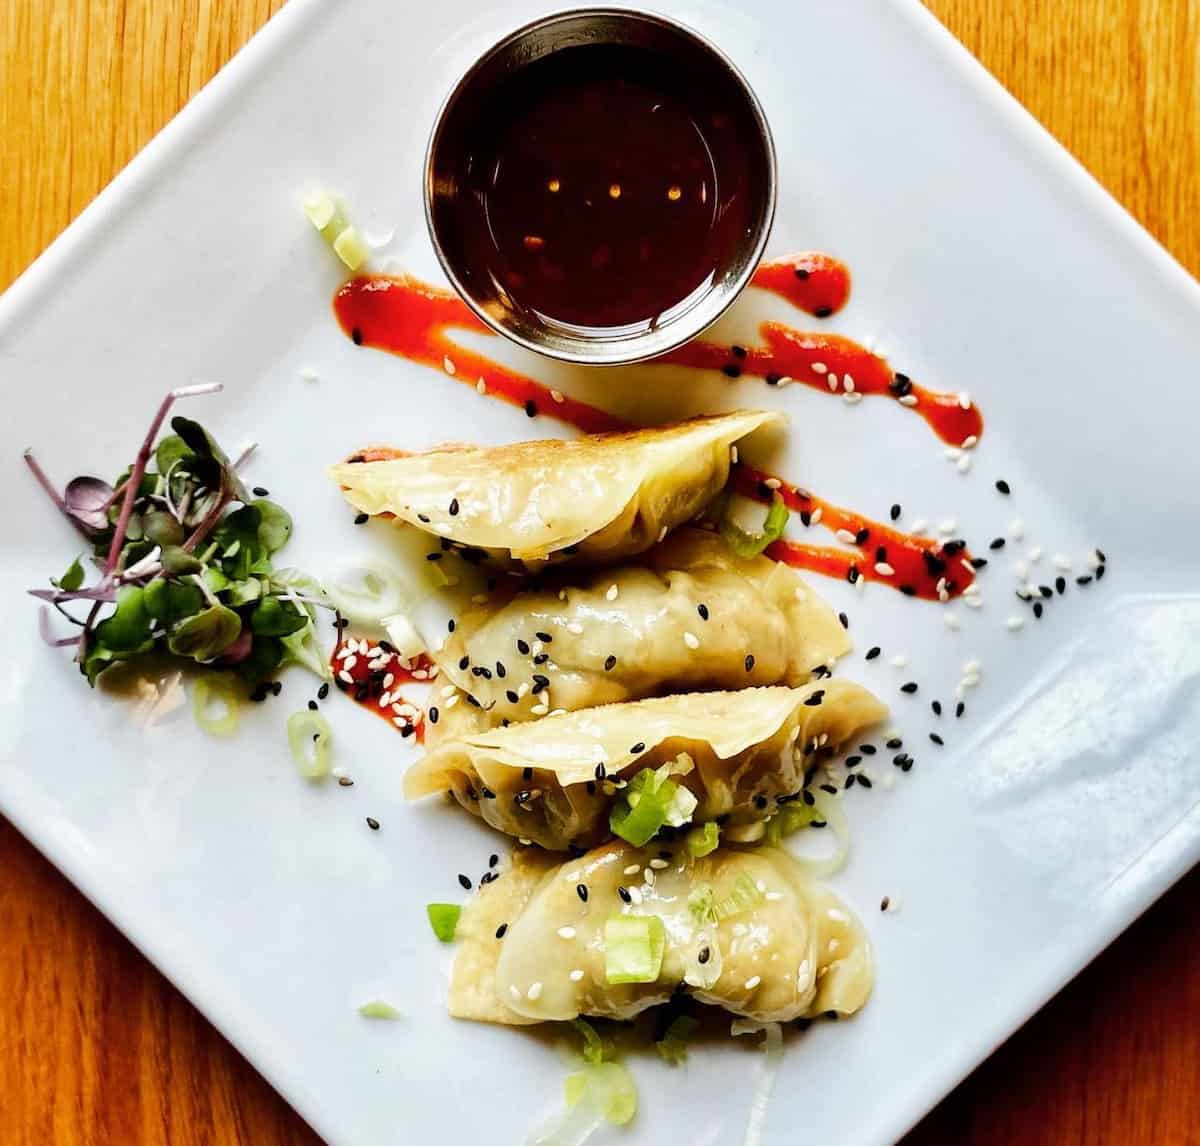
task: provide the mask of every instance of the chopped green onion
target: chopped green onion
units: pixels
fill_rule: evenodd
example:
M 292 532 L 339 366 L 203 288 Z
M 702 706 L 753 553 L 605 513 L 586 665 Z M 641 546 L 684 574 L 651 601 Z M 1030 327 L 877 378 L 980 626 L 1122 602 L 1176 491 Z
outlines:
M 429 903 L 427 907 L 427 913 L 430 924 L 435 935 L 442 943 L 448 943 L 454 941 L 456 929 L 461 912 L 461 908 L 458 904 Z
M 782 536 L 789 517 L 788 510 L 782 499 L 776 497 L 769 508 L 761 533 L 751 534 L 740 527 L 733 519 L 728 507 L 721 521 L 720 534 L 727 544 L 739 557 L 750 558 L 759 555 L 773 542 Z
M 727 896 L 713 905 L 713 917 L 718 922 L 743 913 L 759 903 L 763 898 L 763 894 L 746 873 L 742 872 L 735 881 L 733 887 Z
M 664 825 L 679 826 L 689 821 L 696 806 L 696 799 L 690 791 L 669 779 L 670 765 L 664 765 L 658 769 L 643 768 L 629 783 L 610 813 L 610 830 L 636 847 L 644 846 Z
M 681 1065 L 687 1058 L 687 1041 L 699 1027 L 699 1021 L 690 1015 L 683 1014 L 676 1017 L 667 1028 L 662 1038 L 656 1042 L 655 1048 L 660 1057 L 673 1065 Z
M 693 917 L 699 922 L 710 921 L 713 917 L 712 913 L 715 900 L 714 891 L 710 884 L 704 883 L 696 886 L 688 896 L 688 907 Z
M 579 1017 L 571 1021 L 571 1025 L 582 1037 L 584 1044 L 582 1053 L 585 1063 L 592 1065 L 598 1064 L 604 1061 L 606 1050 L 605 1042 L 599 1035 L 591 1024 Z
M 291 754 L 301 775 L 309 779 L 318 779 L 327 775 L 330 769 L 329 759 L 332 731 L 326 719 L 318 712 L 306 709 L 292 714 L 287 720 L 287 730 Z
M 345 265 L 352 271 L 357 271 L 369 256 L 370 250 L 365 241 L 354 226 L 350 225 L 345 228 L 333 242 L 333 249 Z
M 692 829 L 688 832 L 685 840 L 687 849 L 690 855 L 696 858 L 701 858 L 711 853 L 718 847 L 720 830 L 718 825 L 712 820 L 700 826 Z
M 794 802 L 781 808 L 766 822 L 765 841 L 769 844 L 778 845 L 783 839 L 797 831 L 807 827 L 815 820 L 821 820 L 821 815 L 814 806 Z
M 389 1003 L 381 999 L 377 999 L 362 1004 L 357 1008 L 359 1015 L 366 1018 L 390 1020 L 396 1020 L 402 1017 L 402 1013 Z
M 306 216 L 347 267 L 356 272 L 369 255 L 369 248 L 350 222 L 340 201 L 327 193 L 319 192 L 306 199 L 303 206 Z
M 659 976 L 666 942 L 665 928 L 659 916 L 613 915 L 606 921 L 604 933 L 606 980 L 611 984 L 655 982 Z
M 565 1081 L 565 1097 L 568 1108 L 584 1103 L 601 1112 L 608 1121 L 615 1125 L 626 1125 L 637 1112 L 637 1090 L 629 1071 L 622 1065 L 610 1061 L 584 1067 L 586 1068 L 569 1076 Z
M 206 673 L 197 679 L 193 691 L 193 714 L 197 724 L 208 736 L 227 737 L 235 734 L 240 718 L 240 696 L 244 686 L 230 673 Z
M 818 817 L 827 823 L 831 831 L 820 835 L 833 834 L 834 848 L 832 852 L 819 858 L 795 855 L 796 862 L 806 873 L 816 878 L 826 878 L 840 871 L 845 864 L 850 850 L 849 826 L 843 810 L 840 797 L 819 792 L 814 794 L 815 800 L 814 811 Z

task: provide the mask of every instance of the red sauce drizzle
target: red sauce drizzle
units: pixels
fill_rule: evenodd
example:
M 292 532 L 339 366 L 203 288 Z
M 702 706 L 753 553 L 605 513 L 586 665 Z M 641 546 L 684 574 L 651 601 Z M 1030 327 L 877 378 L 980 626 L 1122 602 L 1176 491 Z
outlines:
M 849 298 L 851 284 L 850 269 L 839 260 L 819 252 L 803 252 L 762 262 L 751 280 L 753 286 L 778 294 L 798 309 L 817 317 L 827 317 L 841 310 Z
M 425 714 L 421 707 L 399 695 L 398 690 L 403 683 L 424 683 L 434 663 L 423 655 L 409 663 L 392 651 L 381 647 L 367 638 L 356 638 L 343 632 L 331 656 L 330 663 L 334 681 L 339 689 L 365 709 L 381 717 L 405 736 L 421 742 L 424 736 Z M 354 639 L 359 647 L 366 641 L 369 651 L 343 656 L 347 643 Z M 405 704 L 416 710 L 416 715 L 402 715 L 394 708 Z M 387 706 L 380 702 L 386 695 L 388 699 Z M 383 684 L 390 673 L 391 683 Z M 345 674 L 352 678 L 347 682 Z
M 339 323 L 357 344 L 378 348 L 448 372 L 447 359 L 455 378 L 473 386 L 482 380 L 489 395 L 535 413 L 543 413 L 587 433 L 632 429 L 630 422 L 567 396 L 557 402 L 548 387 L 455 343 L 446 333 L 451 328 L 485 329 L 456 296 L 406 277 L 360 276 L 344 284 L 335 295 L 334 308 Z M 777 490 L 765 485 L 771 476 L 743 465 L 734 468 L 734 486 L 741 494 L 767 503 L 778 494 L 806 526 L 846 531 L 862 538 L 853 551 L 781 540 L 769 547 L 768 556 L 816 573 L 848 580 L 861 578 L 890 586 L 906 595 L 932 600 L 960 595 L 973 578 L 965 563 L 972 559 L 964 545 L 910 535 L 780 480 Z M 830 393 L 825 376 L 810 369 L 818 361 L 841 378 L 849 371 L 857 393 L 900 396 L 900 391 L 917 396 L 916 410 L 943 440 L 957 444 L 982 432 L 982 417 L 974 405 L 964 410 L 956 396 L 925 390 L 894 373 L 886 361 L 843 336 L 797 332 L 774 322 L 760 327 L 767 347 L 734 349 L 697 341 L 680 348 L 660 361 L 760 376 L 776 386 L 783 375 Z M 826 256 L 805 255 L 764 265 L 765 282 L 755 284 L 816 306 L 835 305 L 815 300 L 847 297 L 849 272 Z M 381 447 L 362 450 L 355 457 L 367 463 L 397 456 L 401 452 Z M 795 276 L 796 266 L 815 268 L 808 280 Z M 891 566 L 893 574 L 877 572 L 876 565 Z

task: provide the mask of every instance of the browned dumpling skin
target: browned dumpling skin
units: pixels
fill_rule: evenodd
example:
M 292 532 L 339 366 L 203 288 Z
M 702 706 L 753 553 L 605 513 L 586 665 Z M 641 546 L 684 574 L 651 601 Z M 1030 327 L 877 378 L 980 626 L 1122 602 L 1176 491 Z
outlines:
M 479 891 L 463 913 L 449 996 L 449 1011 L 457 1017 L 514 1025 L 587 1016 L 626 1019 L 684 989 L 700 1001 L 760 1021 L 782 1021 L 834 1011 L 844 1015 L 858 1011 L 868 999 L 874 981 L 870 944 L 858 919 L 829 889 L 809 878 L 791 855 L 779 848 L 723 848 L 696 860 L 681 846 L 666 854 L 658 843 L 639 850 L 617 839 L 565 864 L 533 849 L 517 849 L 510 868 Z M 666 941 L 660 972 L 652 983 L 610 984 L 606 972 L 605 923 L 615 915 L 657 916 L 664 925 Z M 741 881 L 757 890 L 754 903 L 720 920 L 697 913 L 689 900 L 698 888 L 710 889 L 715 902 L 723 902 Z
M 405 794 L 411 799 L 449 790 L 462 806 L 502 832 L 556 850 L 594 845 L 609 835 L 609 814 L 618 792 L 613 783 L 629 779 L 644 768 L 673 764 L 683 769 L 675 779 L 696 797 L 694 823 L 724 817 L 733 824 L 754 822 L 773 812 L 778 797 L 793 797 L 803 787 L 805 770 L 819 757 L 885 717 L 887 710 L 868 690 L 852 682 L 830 679 L 795 688 L 775 687 L 677 695 L 604 706 L 481 731 L 468 730 L 479 717 L 467 712 L 460 736 L 440 742 L 405 774 Z
M 758 428 L 783 421 L 781 415 L 760 411 L 737 411 L 669 425 L 626 432 L 523 442 L 491 447 L 449 446 L 385 460 L 343 463 L 330 467 L 330 475 L 356 510 L 372 515 L 388 514 L 453 543 L 536 567 L 551 561 L 611 562 L 644 551 L 705 508 L 725 486 L 731 465 L 730 446 Z

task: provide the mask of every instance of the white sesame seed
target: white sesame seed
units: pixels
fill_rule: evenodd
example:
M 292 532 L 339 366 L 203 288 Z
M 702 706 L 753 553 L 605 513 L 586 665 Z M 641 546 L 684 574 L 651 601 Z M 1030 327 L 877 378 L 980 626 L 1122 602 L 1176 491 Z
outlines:
M 781 480 L 772 476 L 771 478 L 764 480 L 763 484 L 767 489 L 776 490 L 780 488 L 782 484 Z
M 610 586 L 606 592 L 606 598 L 608 601 L 612 601 L 616 600 L 619 594 L 618 586 L 615 583 Z
M 316 370 L 310 367 L 303 367 L 300 372 L 300 376 L 303 381 L 311 383 L 318 381 L 319 376 Z
M 663 870 L 669 866 L 667 861 L 660 858 L 655 858 L 650 861 L 650 867 L 656 870 Z
M 892 657 L 890 662 L 893 667 L 900 669 L 907 666 L 907 658 L 903 655 L 896 655 Z
M 968 608 L 979 609 L 983 607 L 983 601 L 976 596 L 968 596 L 964 594 L 964 603 Z
M 954 631 L 958 631 L 962 625 L 957 615 L 948 612 L 943 615 L 944 624 L 947 629 Z
M 530 683 L 526 681 L 520 684 L 517 689 L 518 698 L 523 698 L 529 691 L 530 687 Z
M 578 982 L 582 980 L 584 976 L 584 971 L 581 969 L 576 968 L 576 969 L 571 970 L 568 977 L 573 982 Z
M 444 706 L 447 710 L 457 705 L 461 699 L 459 695 L 454 695 L 447 700 Z
M 553 401 L 560 404 L 564 402 L 565 398 L 561 391 L 554 389 L 550 389 L 550 395 Z
M 957 460 L 962 456 L 963 452 L 959 447 L 951 446 L 945 447 L 944 454 L 948 460 Z
M 557 935 L 564 940 L 570 940 L 576 937 L 576 929 L 571 926 L 562 926 L 557 929 Z
M 797 586 L 794 590 L 794 597 L 799 602 L 803 602 L 807 600 L 807 592 L 803 587 Z
M 660 544 L 663 541 L 667 535 L 669 531 L 669 527 L 665 525 L 660 529 L 657 539 Z
M 487 392 L 486 382 L 481 376 L 477 381 L 475 386 L 477 393 L 484 396 Z
M 1039 546 L 1033 546 L 1028 553 L 1028 558 L 1031 564 L 1035 564 L 1039 562 L 1042 556 L 1042 548 Z
M 842 381 L 844 391 L 848 393 L 855 393 L 855 385 L 853 377 L 848 373 L 844 373 Z
M 962 683 L 965 687 L 970 688 L 977 687 L 980 681 L 980 678 L 978 674 L 969 674 L 964 677 Z
M 451 526 L 445 522 L 438 522 L 433 525 L 434 530 L 441 535 L 448 536 L 452 531 Z
M 848 544 L 854 544 L 856 540 L 856 535 L 852 532 L 843 528 L 837 530 L 836 535 L 838 539 Z
M 977 675 L 981 670 L 981 662 L 975 658 L 964 663 L 962 667 L 962 672 L 966 675 Z
M 836 392 L 839 386 L 840 382 L 838 375 L 831 371 L 827 376 L 827 384 L 830 390 Z
M 759 894 L 765 894 L 767 887 L 763 880 L 760 879 L 756 881 L 755 886 Z
M 943 536 L 949 536 L 956 532 L 958 527 L 958 522 L 954 519 L 945 519 L 937 525 L 937 532 Z
M 894 575 L 895 571 L 893 567 L 888 562 L 877 562 L 874 566 L 875 571 L 879 576 L 889 577 Z
M 817 361 L 812 363 L 810 368 L 815 373 L 819 375 L 823 375 L 827 373 L 828 368 L 825 363 Z
M 794 381 L 792 377 L 784 375 L 786 376 L 781 377 L 776 384 L 776 388 L 782 388 L 790 384 Z
M 844 912 L 839 909 L 830 907 L 826 911 L 826 917 L 835 922 L 844 923 L 849 922 L 849 916 Z
M 656 880 L 656 874 L 651 868 L 647 867 L 643 871 L 643 879 L 648 888 L 654 887 Z
M 936 591 L 940 602 L 945 603 L 950 599 L 948 591 L 944 586 Z
M 1010 523 L 1008 529 L 1009 535 L 1012 540 L 1019 541 L 1024 537 L 1024 527 L 1021 519 L 1013 519 Z
M 957 400 L 959 407 L 965 410 L 971 408 L 971 400 L 969 394 L 965 391 L 960 391 L 957 396 Z
M 764 898 L 768 901 L 777 901 L 784 898 L 783 893 L 775 891 L 770 891 L 766 893 Z
M 640 888 L 634 886 L 628 888 L 632 903 L 635 905 L 641 905 L 643 901 L 642 894 Z
M 531 984 L 526 993 L 527 1000 L 535 1001 L 541 996 L 543 989 L 543 984 L 540 980 Z
M 859 577 L 855 583 L 855 590 L 857 594 L 861 595 L 865 593 L 867 581 L 865 577 Z
M 961 442 L 961 447 L 965 450 L 973 449 L 978 443 L 978 437 L 975 435 L 969 435 Z
M 685 645 L 689 648 L 694 650 L 698 648 L 700 643 L 699 639 L 692 632 L 685 632 L 683 638 Z
M 1028 562 L 1024 560 L 1019 560 L 1013 565 L 1014 572 L 1019 579 L 1023 581 L 1028 578 L 1030 570 Z
M 335 660 L 343 660 L 353 653 L 355 642 L 351 641 L 345 644 L 335 655 Z
M 390 691 L 384 691 L 379 698 L 379 703 L 381 707 L 388 707 L 391 703 L 392 697 Z
M 914 407 L 918 404 L 918 400 L 916 396 L 910 393 L 902 396 L 898 399 L 899 403 L 907 407 Z
M 1023 628 L 1025 623 L 1024 618 L 1015 615 L 1009 617 L 1006 621 L 1006 626 L 1009 631 L 1014 632 Z
M 456 368 L 454 363 L 448 356 L 444 356 L 443 361 L 443 367 L 446 373 L 451 376 L 456 375 Z
M 810 516 L 810 524 L 815 526 L 820 522 L 823 515 L 823 509 L 819 505 L 812 513 Z
M 402 728 L 407 727 L 408 721 L 405 717 L 394 716 L 391 721 L 396 728 Z
M 732 465 L 738 464 L 739 456 L 738 447 L 735 445 L 730 445 L 730 461 Z
M 965 571 L 972 575 L 976 574 L 976 569 L 974 565 L 970 560 L 964 558 L 959 561 Z
M 383 686 L 389 690 L 395 681 L 395 674 L 389 671 L 384 677 L 382 681 Z
M 823 747 L 827 745 L 829 741 L 829 734 L 823 731 L 817 739 L 818 741 L 818 747 Z
M 535 640 L 531 646 L 531 656 L 539 656 L 544 649 L 543 643 L 539 640 Z
M 339 671 L 338 676 L 339 679 L 348 684 L 353 683 L 354 679 L 350 673 L 344 669 Z
M 440 693 L 443 698 L 450 698 L 456 694 L 457 688 L 453 684 L 444 686 L 440 689 Z
M 514 985 L 510 985 L 509 990 L 512 997 L 519 1000 L 521 998 L 521 994 L 518 988 Z
M 539 704 L 531 707 L 530 712 L 535 715 L 546 715 L 550 709 L 546 703 L 539 703 Z
M 582 635 L 583 631 L 583 626 L 577 622 L 570 622 L 565 627 L 568 632 L 574 635 Z
M 972 463 L 971 457 L 965 454 L 959 458 L 956 464 L 958 472 L 965 474 L 970 470 Z
M 1072 569 L 1072 563 L 1069 557 L 1060 553 L 1053 556 L 1053 564 L 1059 571 L 1068 572 Z
M 863 400 L 863 396 L 861 393 L 853 392 L 844 393 L 842 397 L 845 404 L 850 405 L 857 405 Z
M 827 944 L 827 953 L 831 955 L 837 952 L 840 948 L 840 944 L 839 940 L 835 938 L 831 938 Z
M 909 527 L 911 535 L 920 535 L 926 533 L 928 529 L 928 522 L 924 519 L 919 519 Z
M 761 977 L 756 974 L 745 981 L 745 990 L 753 990 L 759 986 L 761 982 Z
M 331 769 L 331 775 L 336 779 L 341 779 L 349 776 L 347 771 L 344 767 L 336 766 Z
M 640 870 L 640 865 L 635 863 L 627 866 L 624 870 L 624 875 L 636 875 Z
M 558 592 L 558 599 L 566 601 L 567 597 L 567 592 L 565 588 L 561 588 Z

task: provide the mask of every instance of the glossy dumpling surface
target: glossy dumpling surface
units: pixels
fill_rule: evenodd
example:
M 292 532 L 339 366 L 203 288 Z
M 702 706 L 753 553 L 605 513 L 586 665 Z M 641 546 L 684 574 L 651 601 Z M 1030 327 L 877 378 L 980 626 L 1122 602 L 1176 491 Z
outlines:
M 589 561 L 609 561 L 646 550 L 668 531 L 697 515 L 725 485 L 730 468 L 730 446 L 759 427 L 782 420 L 780 415 L 758 411 L 741 411 L 670 425 L 627 432 L 515 443 L 496 447 L 448 446 L 387 460 L 339 463 L 329 471 L 355 509 L 372 515 L 388 514 L 458 544 L 537 564 L 558 557 L 576 556 Z
M 463 915 L 449 999 L 451 1013 L 462 1018 L 519 1024 L 587 1015 L 623 1019 L 670 998 L 681 987 L 701 1001 L 759 1021 L 783 1021 L 830 1011 L 849 1015 L 865 1005 L 874 979 L 869 941 L 855 915 L 826 888 L 810 879 L 787 852 L 778 848 L 721 849 L 695 860 L 679 847 L 664 861 L 656 845 L 640 850 L 616 840 L 568 862 L 552 865 L 533 849 L 517 850 L 512 867 L 478 893 Z M 667 940 L 658 977 L 652 982 L 613 985 L 606 976 L 605 924 L 620 915 L 656 915 L 663 923 Z M 753 903 L 719 920 L 695 911 L 693 893 L 706 888 L 718 904 L 747 884 L 756 890 Z
M 493 719 L 529 720 L 555 709 L 575 710 L 666 693 L 805 682 L 816 666 L 830 666 L 851 648 L 846 632 L 831 608 L 791 568 L 764 557 L 738 558 L 716 533 L 685 527 L 635 562 L 570 581 L 561 579 L 505 596 L 507 584 L 457 617 L 454 631 L 433 654 L 443 677 L 477 698 Z
M 441 742 L 405 774 L 405 794 L 411 799 L 449 790 L 463 806 L 499 830 L 555 850 L 596 844 L 609 834 L 608 817 L 616 795 L 613 780 L 628 779 L 641 770 L 689 757 L 690 770 L 675 778 L 696 796 L 695 823 L 725 815 L 734 823 L 754 821 L 772 813 L 777 797 L 793 797 L 803 787 L 805 768 L 886 714 L 886 708 L 867 690 L 852 682 L 829 679 L 796 688 L 778 686 L 726 692 L 693 693 L 614 704 L 466 734 Z

